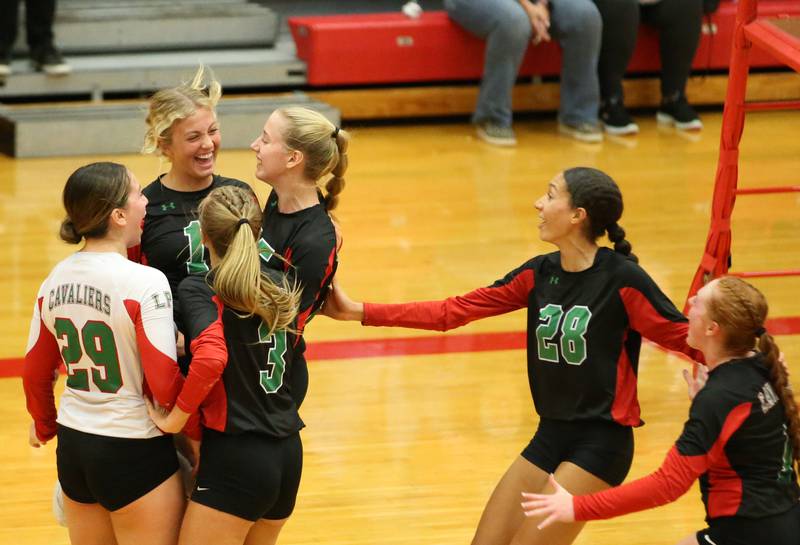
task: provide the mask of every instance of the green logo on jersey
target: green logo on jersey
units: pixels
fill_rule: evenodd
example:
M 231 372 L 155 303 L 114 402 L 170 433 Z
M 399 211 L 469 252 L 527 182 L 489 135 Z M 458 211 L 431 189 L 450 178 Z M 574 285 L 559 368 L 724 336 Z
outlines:
M 551 276 L 549 280 L 549 283 L 552 285 L 557 285 L 559 281 L 559 277 L 555 276 Z
M 163 211 L 167 212 L 165 211 L 172 209 L 172 210 L 176 209 L 176 206 L 174 202 L 168 202 L 170 203 L 165 203 L 161 205 L 162 212 Z

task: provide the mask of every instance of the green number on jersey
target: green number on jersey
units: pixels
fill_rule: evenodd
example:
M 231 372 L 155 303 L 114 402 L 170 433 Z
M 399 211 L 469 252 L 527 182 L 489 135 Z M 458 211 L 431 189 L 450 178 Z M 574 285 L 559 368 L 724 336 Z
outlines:
M 575 365 L 581 365 L 586 358 L 586 341 L 584 336 L 587 330 L 591 314 L 590 310 L 584 306 L 574 306 L 565 314 L 562 326 L 562 335 L 560 344 L 562 356 L 568 364 Z
M 97 321 L 88 321 L 81 332 L 85 352 L 96 366 L 91 373 L 94 384 L 104 393 L 115 393 L 122 387 L 122 380 L 117 349 L 113 333 L 106 323 Z
M 189 241 L 189 258 L 186 264 L 188 274 L 207 272 L 209 269 L 204 259 L 205 248 L 202 242 L 200 224 L 199 220 L 193 220 L 182 230 Z
M 591 311 L 585 306 L 574 306 L 565 313 L 560 305 L 549 304 L 540 309 L 539 320 L 540 322 L 536 329 L 538 359 L 546 361 L 557 363 L 559 359 L 559 349 L 564 360 L 571 365 L 581 365 L 587 357 L 587 351 L 585 335 L 591 316 Z M 559 331 L 559 325 L 561 334 L 560 342 L 553 340 Z
M 274 250 L 264 238 L 258 240 L 258 245 L 260 256 L 265 262 L 269 261 L 275 252 Z
M 118 354 L 113 332 L 106 323 L 98 321 L 88 321 L 81 330 L 80 335 L 76 327 L 70 319 L 62 318 L 55 318 L 55 325 L 56 335 L 60 340 L 65 338 L 66 343 L 61 352 L 63 360 L 68 370 L 67 386 L 77 390 L 90 391 L 88 369 L 76 369 L 72 366 L 79 362 L 85 352 L 94 365 L 91 371 L 92 382 L 104 393 L 115 393 L 122 387 L 122 377 L 119 363 Z
M 540 323 L 536 330 L 538 353 L 539 359 L 541 360 L 558 363 L 559 359 L 558 348 L 557 343 L 551 341 L 557 333 L 559 324 L 563 313 L 562 307 L 559 305 L 549 304 L 541 309 L 539 318 Z
M 260 384 L 266 394 L 272 394 L 278 391 L 283 384 L 283 378 L 285 371 L 285 362 L 284 357 L 286 353 L 286 346 L 287 341 L 286 332 L 282 330 L 269 334 L 269 330 L 265 324 L 261 323 L 259 330 L 259 342 L 268 345 L 267 370 L 260 370 Z
M 56 318 L 54 325 L 57 338 L 67 340 L 61 351 L 62 358 L 67 369 L 68 374 L 66 386 L 76 390 L 89 391 L 88 371 L 84 369 L 73 369 L 71 366 L 79 362 L 82 356 L 79 334 L 77 329 L 71 320 L 63 318 Z
M 793 450 L 787 428 L 785 423 L 783 427 L 786 439 L 782 461 L 781 468 L 779 472 L 778 480 L 783 483 L 791 483 L 794 477 L 793 468 Z

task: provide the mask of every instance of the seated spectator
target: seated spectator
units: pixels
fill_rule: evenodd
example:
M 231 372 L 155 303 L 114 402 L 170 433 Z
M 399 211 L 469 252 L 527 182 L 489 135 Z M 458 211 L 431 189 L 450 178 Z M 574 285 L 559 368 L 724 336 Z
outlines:
M 458 24 L 474 35 L 486 40 L 484 72 L 476 108 L 472 118 L 479 137 L 489 143 L 501 146 L 513 146 L 517 142 L 512 126 L 512 90 L 521 64 L 529 44 L 557 39 L 563 51 L 561 78 L 561 102 L 559 114 L 559 131 L 579 140 L 593 142 L 603 140 L 597 116 L 599 104 L 599 90 L 596 74 L 596 69 L 600 48 L 602 25 L 599 12 L 590 0 L 541 0 L 535 3 L 527 0 L 445 0 L 444 5 L 450 17 Z
M 593 0 L 603 17 L 602 46 L 598 67 L 601 97 L 600 118 L 607 133 L 617 135 L 636 134 L 639 129 L 624 107 L 622 81 L 635 47 L 640 20 L 658 29 L 660 42 L 661 72 L 661 104 L 657 113 L 658 123 L 672 125 L 681 130 L 698 130 L 702 128 L 702 123 L 697 113 L 686 100 L 685 89 L 691 66 L 699 42 L 704 5 L 703 0 Z

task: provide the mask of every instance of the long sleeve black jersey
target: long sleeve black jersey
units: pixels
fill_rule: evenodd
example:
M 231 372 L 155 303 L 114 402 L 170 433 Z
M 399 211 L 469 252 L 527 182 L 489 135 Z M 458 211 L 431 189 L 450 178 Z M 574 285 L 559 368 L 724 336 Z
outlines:
M 178 293 L 191 351 L 192 360 L 184 387 L 175 403 L 186 412 L 194 412 L 200 407 L 201 423 L 206 427 L 227 433 L 255 432 L 277 437 L 285 437 L 300 430 L 304 426 L 291 393 L 291 381 L 287 380 L 292 370 L 295 337 L 285 331 L 270 333 L 259 317 L 241 317 L 239 313 L 223 305 L 210 286 L 212 273 L 188 276 L 179 284 Z M 282 274 L 269 271 L 277 284 Z
M 638 364 L 642 335 L 669 349 L 682 352 L 696 358 L 701 356 L 686 344 L 687 321 L 642 268 L 622 255 L 607 248 L 599 248 L 592 267 L 580 272 L 566 272 L 561 266 L 559 252 L 537 256 L 488 287 L 442 301 L 388 305 L 365 304 L 364 325 L 410 327 L 445 331 L 481 318 L 505 313 L 528 307 L 527 354 L 529 383 L 536 410 L 543 417 L 561 420 L 606 420 L 629 426 L 641 425 L 637 391 Z
M 303 402 L 308 385 L 308 375 L 305 357 L 305 343 L 302 336 L 305 326 L 323 304 L 338 264 L 336 230 L 320 198 L 320 204 L 292 213 L 279 213 L 277 193 L 273 191 L 268 197 L 263 216 L 261 247 L 261 256 L 270 268 L 280 271 L 292 271 L 302 290 L 301 302 L 297 322 L 298 335 L 294 352 L 293 389 L 298 406 Z
M 197 211 L 198 205 L 214 188 L 227 185 L 234 185 L 250 191 L 250 187 L 240 180 L 214 175 L 210 186 L 204 190 L 188 192 L 175 191 L 164 186 L 160 181 L 160 177 L 148 185 L 143 191 L 148 200 L 140 245 L 128 250 L 129 259 L 158 269 L 164 273 L 169 282 L 174 300 L 176 298 L 178 283 L 190 274 L 208 272 L 210 263 L 208 253 L 201 241 L 201 234 Z M 173 306 L 176 321 L 181 329 L 179 304 Z
M 588 496 L 574 497 L 576 520 L 607 518 L 672 502 L 686 492 L 698 477 L 708 520 L 723 517 L 763 518 L 788 512 L 800 501 L 800 490 L 792 464 L 792 447 L 788 436 L 784 406 L 770 384 L 767 371 L 760 354 L 752 357 L 730 361 L 712 370 L 707 383 L 694 399 L 682 433 L 659 470 L 647 476 L 617 488 Z

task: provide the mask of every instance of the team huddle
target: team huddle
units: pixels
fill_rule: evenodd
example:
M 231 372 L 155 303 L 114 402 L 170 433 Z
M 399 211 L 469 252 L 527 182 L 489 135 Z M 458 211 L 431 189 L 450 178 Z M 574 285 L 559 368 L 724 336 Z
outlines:
M 587 521 L 654 507 L 677 499 L 699 478 L 708 527 L 681 540 L 678 545 L 768 543 L 790 545 L 800 543 L 800 488 L 796 477 L 800 452 L 800 418 L 777 347 L 766 329 L 767 303 L 760 291 L 740 279 L 725 277 L 711 281 L 691 300 L 687 319 L 638 264 L 620 224 L 623 199 L 615 180 L 593 168 L 571 168 L 554 176 L 537 205 L 540 239 L 555 245 L 558 251 L 534 257 L 489 286 L 439 301 L 392 304 L 359 303 L 350 299 L 335 279 L 342 236 L 331 216 L 344 186 L 349 135 L 315 111 L 294 107 L 273 111 L 251 146 L 256 155 L 256 178 L 273 189 L 263 207 L 247 183 L 214 173 L 221 137 L 215 111 L 222 90 L 215 80 L 205 85 L 202 69 L 191 83 L 157 92 L 150 99 L 144 152 L 166 156 L 171 168 L 143 189 L 128 169 L 116 163 L 94 163 L 77 169 L 66 181 L 61 239 L 84 247 L 56 265 L 37 293 L 23 377 L 31 426 L 29 442 L 37 447 L 57 437 L 58 485 L 71 543 L 273 544 L 294 509 L 303 463 L 300 408 L 309 386 L 303 331 L 315 314 L 377 326 L 448 330 L 475 320 L 528 308 L 528 378 L 540 425 L 508 469 L 485 506 L 473 544 L 571 544 Z M 634 454 L 633 428 L 642 424 L 637 396 L 639 354 L 643 337 L 701 363 L 696 379 L 685 373 L 693 400 L 685 427 L 658 472 L 624 485 Z M 56 410 L 53 388 L 60 364 L 67 368 L 66 387 Z M 596 244 L 607 235 L 614 249 Z

